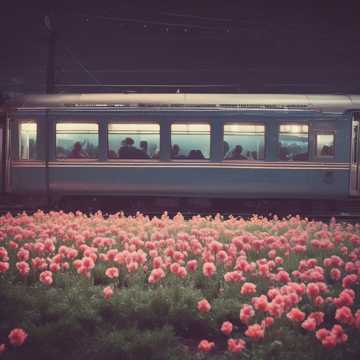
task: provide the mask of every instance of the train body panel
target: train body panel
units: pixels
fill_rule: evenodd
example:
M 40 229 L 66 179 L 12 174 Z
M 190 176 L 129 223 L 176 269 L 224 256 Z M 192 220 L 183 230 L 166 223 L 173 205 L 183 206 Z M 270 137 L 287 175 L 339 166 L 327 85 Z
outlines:
M 63 195 L 74 194 L 121 195 L 166 196 L 220 197 L 259 198 L 280 198 L 296 196 L 300 198 L 323 198 L 331 195 L 338 198 L 348 196 L 349 170 L 344 166 L 313 166 L 307 168 L 274 164 L 267 164 L 227 166 L 220 164 L 198 164 L 166 165 L 158 164 L 150 166 L 142 164 L 133 165 L 129 164 L 99 164 L 79 165 L 62 164 L 50 165 L 49 178 L 50 193 Z M 30 192 L 44 192 L 46 188 L 44 168 L 35 167 L 13 166 L 13 191 L 21 193 Z
M 10 113 L 11 150 L 7 156 L 11 160 L 6 189 L 15 194 L 40 194 L 50 196 L 59 196 L 71 194 L 135 196 L 162 196 L 266 199 L 271 198 L 344 198 L 360 195 L 360 157 L 359 122 L 360 96 L 315 95 L 187 94 L 74 94 L 72 95 L 30 96 L 11 103 L 14 111 Z M 120 159 L 120 150 L 125 141 L 137 141 L 136 147 L 145 142 L 147 159 Z M 87 159 L 72 158 L 76 142 L 86 144 Z M 174 145 L 179 142 L 184 153 L 178 159 L 173 156 Z M 244 151 L 240 158 L 232 157 L 240 143 Z M 195 149 L 195 155 L 207 158 L 201 161 L 191 156 L 191 149 Z M 225 142 L 231 148 L 226 153 Z

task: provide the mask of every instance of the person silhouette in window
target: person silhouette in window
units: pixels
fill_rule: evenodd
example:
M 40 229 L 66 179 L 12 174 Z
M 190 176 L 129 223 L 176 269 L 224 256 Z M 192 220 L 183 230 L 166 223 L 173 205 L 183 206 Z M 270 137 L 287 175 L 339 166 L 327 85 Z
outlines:
M 150 158 L 148 154 L 148 142 L 146 141 L 140 141 L 140 150 L 142 153 L 142 157 L 140 157 L 144 159 L 148 159 Z
M 236 145 L 234 149 L 231 153 L 229 157 L 229 159 L 234 160 L 245 160 L 248 159 L 244 156 L 242 154 L 243 149 L 241 145 Z
M 188 159 L 205 159 L 204 155 L 202 154 L 201 150 L 196 150 L 194 149 L 189 152 Z
M 140 159 L 144 158 L 144 153 L 139 149 L 134 146 L 134 141 L 132 138 L 128 137 L 122 141 L 122 146 L 120 147 L 118 151 L 118 155 L 119 159 Z
M 321 150 L 320 155 L 323 156 L 332 156 L 333 154 L 333 148 L 332 146 L 324 145 Z
M 179 152 L 180 152 L 180 148 L 179 145 L 175 144 L 172 146 L 171 153 L 171 158 L 174 159 L 184 159 L 187 158 L 183 155 L 180 155 Z
M 79 142 L 75 142 L 73 146 L 73 148 L 71 152 L 69 153 L 68 158 L 87 158 L 89 157 L 87 153 L 83 150 L 82 149 L 82 144 Z

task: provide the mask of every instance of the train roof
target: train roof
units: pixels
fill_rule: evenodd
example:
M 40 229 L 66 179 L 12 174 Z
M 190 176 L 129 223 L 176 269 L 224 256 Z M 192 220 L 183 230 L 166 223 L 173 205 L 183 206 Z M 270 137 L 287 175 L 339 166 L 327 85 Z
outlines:
M 123 93 L 102 93 L 98 94 L 93 93 L 89 94 L 57 94 L 35 95 L 27 95 L 10 100 L 6 105 L 19 110 L 24 109 L 53 109 L 76 108 L 82 109 L 91 108 L 144 108 L 168 109 L 176 108 L 193 109 L 244 110 L 248 109 L 261 110 L 295 110 L 342 113 L 349 111 L 360 111 L 360 95 L 289 94 L 178 94 L 165 94 Z

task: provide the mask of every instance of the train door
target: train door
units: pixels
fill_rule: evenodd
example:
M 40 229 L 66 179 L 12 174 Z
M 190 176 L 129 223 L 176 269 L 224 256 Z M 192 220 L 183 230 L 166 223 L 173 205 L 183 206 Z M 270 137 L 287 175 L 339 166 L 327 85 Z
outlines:
M 359 116 L 354 115 L 352 123 L 352 133 L 351 156 L 350 179 L 350 195 L 356 196 L 360 196 L 360 157 L 359 159 L 360 151 L 360 139 L 359 141 L 360 133 L 360 121 Z

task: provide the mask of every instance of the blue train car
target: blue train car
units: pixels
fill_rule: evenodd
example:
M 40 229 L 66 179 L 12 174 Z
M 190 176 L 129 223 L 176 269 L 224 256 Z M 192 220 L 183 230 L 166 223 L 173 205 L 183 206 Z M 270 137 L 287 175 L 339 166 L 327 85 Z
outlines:
M 272 199 L 276 198 L 321 199 L 343 199 L 360 196 L 359 146 L 360 96 L 325 95 L 217 94 L 67 94 L 63 95 L 34 95 L 16 99 L 6 105 L 0 127 L 0 148 L 1 188 L 3 192 L 57 198 L 65 196 L 84 195 L 207 198 Z

